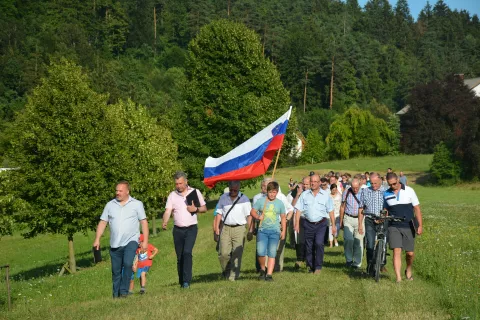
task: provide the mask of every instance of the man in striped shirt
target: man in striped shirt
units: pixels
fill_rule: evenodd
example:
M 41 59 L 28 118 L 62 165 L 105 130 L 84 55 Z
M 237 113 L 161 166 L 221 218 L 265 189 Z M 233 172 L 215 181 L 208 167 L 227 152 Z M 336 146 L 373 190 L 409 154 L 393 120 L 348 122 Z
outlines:
M 367 262 L 367 267 L 373 256 L 375 241 L 377 224 L 374 218 L 379 216 L 384 204 L 384 192 L 385 190 L 382 186 L 382 181 L 380 175 L 377 173 L 370 173 L 370 180 L 371 186 L 361 190 L 362 196 L 362 201 L 359 213 L 359 234 L 365 234 L 366 240 Z M 386 261 L 384 261 L 381 271 L 386 273 L 386 269 L 385 267 Z

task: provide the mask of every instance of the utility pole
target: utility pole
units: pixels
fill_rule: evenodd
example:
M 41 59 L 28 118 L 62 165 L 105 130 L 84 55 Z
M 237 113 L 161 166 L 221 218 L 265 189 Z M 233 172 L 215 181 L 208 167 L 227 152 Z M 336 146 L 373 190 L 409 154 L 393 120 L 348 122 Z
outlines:
M 306 74 L 305 82 L 304 93 L 304 114 L 306 111 L 306 100 L 307 90 L 308 74 L 308 69 L 307 67 Z
M 334 55 L 332 58 L 332 65 L 331 78 L 330 95 L 330 109 L 332 109 L 333 99 L 333 95 L 334 77 Z

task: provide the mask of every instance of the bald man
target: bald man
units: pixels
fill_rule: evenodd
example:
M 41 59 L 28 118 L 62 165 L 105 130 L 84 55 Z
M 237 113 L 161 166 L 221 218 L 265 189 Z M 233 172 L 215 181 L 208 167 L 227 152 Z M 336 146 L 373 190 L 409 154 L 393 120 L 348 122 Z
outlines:
M 360 268 L 362 263 L 363 251 L 363 229 L 360 233 L 359 226 L 359 209 L 361 208 L 362 198 L 362 194 L 359 192 L 361 184 L 360 179 L 354 178 L 351 183 L 351 187 L 344 191 L 342 195 L 342 204 L 340 208 L 340 224 L 344 229 L 344 252 L 346 260 L 346 267 Z

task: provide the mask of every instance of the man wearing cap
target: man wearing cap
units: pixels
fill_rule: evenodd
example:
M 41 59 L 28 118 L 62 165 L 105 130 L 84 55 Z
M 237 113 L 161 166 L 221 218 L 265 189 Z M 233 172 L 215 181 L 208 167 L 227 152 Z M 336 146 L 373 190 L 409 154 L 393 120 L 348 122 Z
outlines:
M 163 218 L 163 223 L 162 227 L 165 231 L 172 212 L 174 216 L 173 238 L 177 260 L 177 268 L 179 283 L 182 289 L 190 288 L 190 283 L 192 279 L 192 270 L 193 262 L 192 253 L 198 231 L 197 222 L 197 213 L 203 212 L 207 212 L 206 204 L 200 191 L 189 186 L 186 174 L 181 171 L 177 171 L 174 176 L 176 190 L 170 193 L 167 199 L 166 208 Z M 187 203 L 187 197 L 191 192 L 196 192 L 199 203 L 198 207 L 193 203 Z
M 245 225 L 250 226 L 251 217 L 250 214 L 251 208 L 250 199 L 239 191 L 240 187 L 240 181 L 229 181 L 229 193 L 224 193 L 220 198 L 217 205 L 217 211 L 215 231 L 220 238 L 219 243 L 219 259 L 223 276 L 230 281 L 234 281 L 239 278 L 245 238 Z M 223 227 L 220 227 L 220 221 L 222 221 Z
M 361 268 L 363 252 L 363 234 L 359 234 L 359 224 L 358 217 L 359 211 L 362 201 L 362 194 L 359 192 L 360 188 L 360 181 L 356 178 L 354 178 L 351 183 L 351 187 L 343 192 L 342 199 L 342 204 L 340 208 L 340 224 L 344 229 L 344 252 L 346 260 L 346 267 Z
M 116 186 L 116 198 L 107 203 L 100 218 L 100 221 L 97 227 L 95 239 L 93 245 L 98 251 L 100 244 L 100 239 L 106 229 L 107 223 L 110 227 L 110 252 L 112 269 L 113 295 L 114 298 L 123 297 L 127 297 L 132 273 L 132 267 L 135 254 L 138 247 L 139 231 L 140 224 L 146 241 L 142 245 L 142 249 L 147 250 L 149 230 L 143 204 L 142 202 L 135 199 L 130 196 L 130 184 L 126 181 L 120 181 Z
M 305 215 L 304 223 L 306 258 L 307 265 L 314 274 L 320 274 L 323 265 L 324 253 L 324 238 L 328 223 L 328 217 L 330 217 L 330 221 L 334 221 L 334 207 L 333 202 L 328 193 L 320 189 L 320 179 L 319 175 L 315 174 L 310 177 L 310 185 L 311 189 L 302 192 L 295 206 L 297 210 L 296 215 L 295 231 L 299 232 L 300 215 Z M 336 228 L 333 224 L 331 232 L 336 233 Z

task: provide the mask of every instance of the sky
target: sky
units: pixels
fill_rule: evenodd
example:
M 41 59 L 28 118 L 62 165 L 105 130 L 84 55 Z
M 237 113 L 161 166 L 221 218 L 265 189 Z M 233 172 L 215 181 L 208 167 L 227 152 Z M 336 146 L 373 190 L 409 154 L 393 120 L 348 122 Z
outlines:
M 452 11 L 456 9 L 459 11 L 463 9 L 467 10 L 472 17 L 474 13 L 475 14 L 480 17 L 480 0 L 444 0 L 444 1 Z M 410 10 L 412 17 L 416 20 L 421 10 L 426 6 L 427 0 L 408 0 Z M 367 0 L 358 0 L 359 5 L 363 8 Z M 389 0 L 390 4 L 395 7 L 397 0 Z M 433 7 L 438 0 L 430 0 L 429 3 Z

